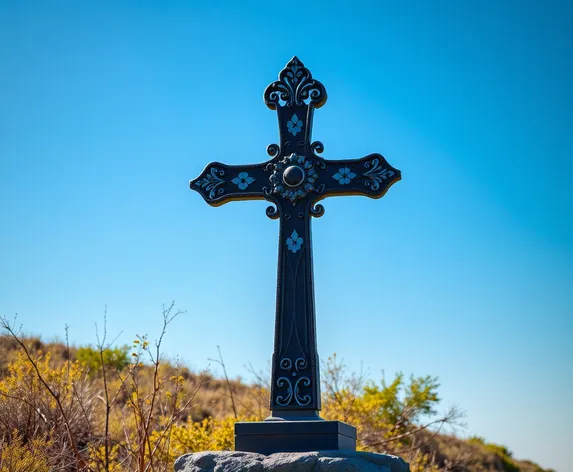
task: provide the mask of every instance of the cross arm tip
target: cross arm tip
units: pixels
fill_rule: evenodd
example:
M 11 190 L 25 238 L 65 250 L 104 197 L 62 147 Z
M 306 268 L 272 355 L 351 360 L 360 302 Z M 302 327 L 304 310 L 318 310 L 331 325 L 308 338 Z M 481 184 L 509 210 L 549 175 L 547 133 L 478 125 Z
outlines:
M 268 181 L 268 177 L 266 169 L 266 163 L 240 166 L 223 164 L 219 162 L 213 162 L 209 164 L 197 178 L 190 180 L 189 185 L 191 190 L 197 191 L 210 206 L 220 206 L 230 201 L 239 200 L 256 200 L 265 199 L 265 185 Z

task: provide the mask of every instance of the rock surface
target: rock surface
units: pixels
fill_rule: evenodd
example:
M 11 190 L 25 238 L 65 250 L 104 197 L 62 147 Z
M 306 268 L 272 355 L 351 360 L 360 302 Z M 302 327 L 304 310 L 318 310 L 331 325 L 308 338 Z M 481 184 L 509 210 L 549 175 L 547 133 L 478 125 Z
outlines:
M 326 451 L 297 453 L 277 453 L 267 456 L 255 453 L 232 451 L 213 452 L 209 451 L 184 455 L 175 460 L 175 472 L 265 472 L 269 471 L 278 472 L 352 472 L 356 471 L 373 472 L 410 472 L 409 465 L 401 458 L 389 455 L 363 452 Z

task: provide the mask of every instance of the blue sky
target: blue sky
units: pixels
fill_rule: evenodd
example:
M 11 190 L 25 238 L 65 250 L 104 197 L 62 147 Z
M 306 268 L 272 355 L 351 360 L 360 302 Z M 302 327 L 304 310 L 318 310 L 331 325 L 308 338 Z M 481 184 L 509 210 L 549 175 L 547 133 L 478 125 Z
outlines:
M 444 407 L 454 402 L 467 412 L 465 435 L 476 434 L 509 447 L 516 455 L 565 472 L 573 460 L 570 443 L 573 432 L 573 189 L 573 100 L 572 9 L 566 2 L 483 1 L 383 2 L 90 2 L 0 2 L 0 314 L 18 313 L 25 330 L 48 338 L 63 337 L 66 322 L 74 343 L 95 342 L 94 323 L 101 323 L 107 305 L 109 335 L 121 334 L 118 342 L 129 342 L 137 334 L 158 334 L 161 305 L 173 301 L 187 313 L 173 323 L 164 352 L 200 370 L 221 345 L 230 373 L 248 378 L 246 363 L 264 370 L 272 352 L 278 223 L 264 216 L 265 202 L 239 202 L 212 209 L 187 185 L 212 159 L 232 164 L 262 162 L 267 144 L 278 141 L 276 115 L 263 104 L 262 91 L 295 54 L 326 87 L 330 100 L 315 115 L 314 138 L 324 142 L 326 159 L 359 157 L 380 151 L 404 176 L 381 201 L 357 197 L 327 199 L 325 217 L 313 221 L 319 354 L 324 358 L 335 352 L 355 371 L 363 365 L 374 379 L 397 372 L 439 376 Z

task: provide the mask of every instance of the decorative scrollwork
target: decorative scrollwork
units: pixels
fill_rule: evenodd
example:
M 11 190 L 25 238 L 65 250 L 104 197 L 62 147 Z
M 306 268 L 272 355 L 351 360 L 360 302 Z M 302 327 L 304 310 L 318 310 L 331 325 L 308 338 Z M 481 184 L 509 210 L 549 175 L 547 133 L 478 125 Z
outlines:
M 300 390 L 300 384 L 305 387 L 309 387 L 312 383 L 308 377 L 300 377 L 295 384 L 294 389 L 294 394 L 295 400 L 298 405 L 302 407 L 307 406 L 311 403 L 312 398 L 309 394 L 305 395 L 301 395 Z
M 363 175 L 368 178 L 365 182 L 365 186 L 371 188 L 371 190 L 376 191 L 380 188 L 380 184 L 382 181 L 394 176 L 395 172 L 391 170 L 385 168 L 380 165 L 380 158 L 375 158 L 370 161 L 368 161 L 364 164 L 365 168 L 370 169 Z
M 277 381 L 277 385 L 280 389 L 286 387 L 286 392 L 282 395 L 278 395 L 276 398 L 276 403 L 280 406 L 284 407 L 290 404 L 293 397 L 293 386 L 289 378 L 284 377 L 280 377 Z
M 323 216 L 325 212 L 325 210 L 324 206 L 320 204 L 316 204 L 310 208 L 309 212 L 311 216 L 318 218 Z
M 219 169 L 215 167 L 211 167 L 210 171 L 204 175 L 205 176 L 194 181 L 192 181 L 192 185 L 194 185 L 208 192 L 209 199 L 213 199 L 223 194 L 224 192 L 224 188 L 217 188 L 226 182 L 221 178 L 225 176 L 225 172 L 223 169 Z
M 298 406 L 303 407 L 308 406 L 312 400 L 311 394 L 302 394 L 301 389 L 311 386 L 311 381 L 309 377 L 305 376 L 299 377 L 293 385 L 293 381 L 285 376 L 280 376 L 276 383 L 277 387 L 287 390 L 284 393 L 276 397 L 276 402 L 279 406 L 284 407 L 291 405 L 294 401 Z M 279 364 L 280 368 L 288 373 L 293 377 L 297 377 L 298 373 L 302 371 L 308 367 L 308 361 L 302 357 L 297 359 L 293 362 L 291 358 L 283 358 Z
M 275 206 L 274 206 L 271 205 L 266 208 L 266 214 L 269 218 L 274 219 L 275 219 L 279 218 L 280 214 L 278 210 Z
M 323 143 L 319 141 L 314 141 L 310 146 L 310 150 L 313 155 L 314 155 L 315 159 L 314 165 L 318 168 L 322 170 L 326 170 L 327 166 L 322 157 L 317 154 L 321 154 L 324 150 L 324 146 Z
M 279 80 L 272 83 L 265 89 L 264 96 L 265 103 L 269 108 L 274 110 L 281 106 L 291 106 L 294 104 L 301 106 L 305 104 L 312 105 L 317 109 L 326 103 L 327 97 L 326 90 L 322 83 L 312 78 L 312 74 L 310 72 L 299 59 L 295 55 L 291 60 L 279 74 Z
M 307 360 L 304 358 L 297 358 L 295 362 L 295 367 L 297 371 L 300 371 L 306 368 L 308 364 Z
M 277 146 L 279 145 L 273 143 L 267 146 L 267 154 L 272 157 L 276 157 L 280 152 L 280 146 Z
M 324 147 L 323 143 L 319 141 L 315 141 L 310 145 L 310 149 L 313 154 L 320 154 L 324 152 Z

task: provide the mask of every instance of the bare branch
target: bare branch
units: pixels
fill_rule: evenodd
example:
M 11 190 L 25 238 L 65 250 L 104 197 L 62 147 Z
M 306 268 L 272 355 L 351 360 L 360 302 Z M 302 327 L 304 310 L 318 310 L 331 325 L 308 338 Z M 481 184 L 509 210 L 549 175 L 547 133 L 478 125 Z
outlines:
M 220 347 L 218 344 L 217 348 L 219 356 L 219 359 L 207 359 L 210 361 L 218 363 L 223 368 L 224 375 L 232 405 L 232 407 L 235 419 L 238 419 L 237 409 L 236 408 L 234 394 L 228 375 L 227 376 L 226 366 L 223 359 Z

